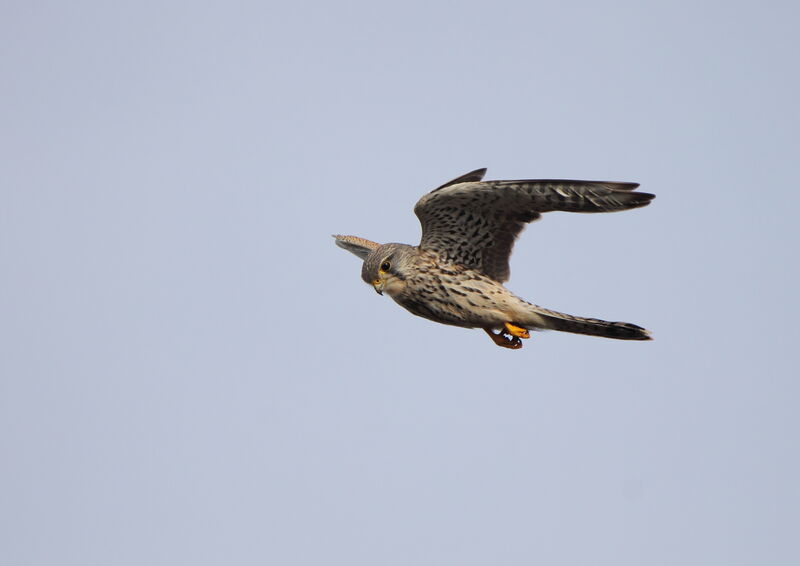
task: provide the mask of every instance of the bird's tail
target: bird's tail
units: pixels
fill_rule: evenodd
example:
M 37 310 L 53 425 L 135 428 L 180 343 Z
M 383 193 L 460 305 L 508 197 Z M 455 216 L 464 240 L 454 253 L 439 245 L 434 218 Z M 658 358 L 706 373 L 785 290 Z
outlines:
M 543 320 L 540 324 L 549 329 L 560 331 L 624 340 L 651 340 L 649 331 L 634 324 L 622 322 L 612 322 L 598 319 L 579 317 L 546 309 L 532 304 L 537 319 Z

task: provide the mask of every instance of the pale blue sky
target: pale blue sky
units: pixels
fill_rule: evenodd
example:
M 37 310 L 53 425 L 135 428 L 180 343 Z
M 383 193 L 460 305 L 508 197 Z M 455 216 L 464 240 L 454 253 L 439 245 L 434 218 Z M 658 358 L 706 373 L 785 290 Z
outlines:
M 797 164 L 799 152 L 798 8 L 791 2 L 515 3 L 24 2 L 11 0 L 0 9 L 0 559 L 2 565 L 530 565 L 792 565 L 800 563 L 799 379 L 793 354 L 798 342 Z M 491 178 L 580 178 L 636 181 L 658 197 L 649 208 L 613 215 L 550 214 L 527 230 L 514 253 L 510 289 L 535 303 L 572 313 L 643 324 L 654 332 L 654 343 L 619 342 L 558 333 L 536 334 L 520 352 L 497 349 L 482 332 L 440 326 L 412 316 L 361 282 L 359 260 L 332 245 L 331 233 L 349 233 L 380 241 L 418 242 L 419 226 L 411 208 L 420 195 L 456 175 L 485 165 Z

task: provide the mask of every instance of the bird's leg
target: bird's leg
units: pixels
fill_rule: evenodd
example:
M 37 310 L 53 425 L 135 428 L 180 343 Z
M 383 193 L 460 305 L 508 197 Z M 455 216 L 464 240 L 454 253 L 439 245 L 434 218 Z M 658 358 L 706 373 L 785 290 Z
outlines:
M 518 338 L 527 339 L 531 337 L 528 330 L 524 328 L 516 326 L 508 322 L 505 322 L 504 325 L 509 334 Z
M 501 329 L 497 334 L 493 333 L 490 329 L 484 327 L 484 330 L 490 337 L 496 345 L 506 348 L 513 349 L 518 349 L 522 347 L 522 343 L 520 339 L 515 336 L 511 339 L 507 338 L 505 329 Z

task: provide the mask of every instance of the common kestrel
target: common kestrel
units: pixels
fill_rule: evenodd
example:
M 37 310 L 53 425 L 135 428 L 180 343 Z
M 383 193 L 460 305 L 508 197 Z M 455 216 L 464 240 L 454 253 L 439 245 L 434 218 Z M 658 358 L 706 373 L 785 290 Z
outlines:
M 394 243 L 382 245 L 359 237 L 335 235 L 336 244 L 363 259 L 362 278 L 380 294 L 386 293 L 399 304 L 414 314 L 443 324 L 469 328 L 482 328 L 498 346 L 514 349 L 523 347 L 520 339 L 529 338 L 529 330 L 548 329 L 625 340 L 650 340 L 649 331 L 635 324 L 574 316 L 542 308 L 517 297 L 501 284 L 509 279 L 509 259 L 515 239 L 527 224 L 539 218 L 543 212 L 560 211 L 588 213 L 618 211 L 647 206 L 654 197 L 653 193 L 635 192 L 638 183 L 561 180 L 506 180 L 482 181 L 487 169 L 479 169 L 456 178 L 425 195 L 416 203 L 414 210 L 422 225 L 422 237 L 418 246 Z

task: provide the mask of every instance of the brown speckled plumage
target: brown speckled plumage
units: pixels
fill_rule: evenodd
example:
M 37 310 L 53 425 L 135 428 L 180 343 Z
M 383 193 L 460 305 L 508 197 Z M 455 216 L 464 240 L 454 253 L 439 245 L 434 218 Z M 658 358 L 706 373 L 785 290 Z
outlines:
M 633 324 L 572 316 L 536 306 L 514 295 L 501 284 L 509 279 L 509 258 L 515 239 L 527 224 L 549 211 L 592 212 L 610 212 L 646 206 L 655 196 L 633 191 L 639 184 L 558 180 L 481 181 L 486 169 L 480 169 L 453 180 L 423 196 L 414 208 L 422 226 L 422 238 L 418 247 L 395 243 L 382 245 L 354 236 L 335 236 L 337 245 L 363 258 L 362 278 L 380 293 L 385 291 L 399 304 L 414 314 L 440 323 L 462 327 L 504 331 L 504 326 L 521 331 L 525 329 L 549 329 L 629 340 L 649 340 L 649 332 Z M 503 344 L 494 335 L 493 339 L 500 345 L 517 348 L 521 345 L 518 338 Z

